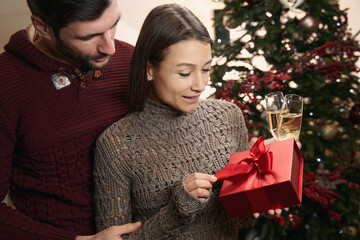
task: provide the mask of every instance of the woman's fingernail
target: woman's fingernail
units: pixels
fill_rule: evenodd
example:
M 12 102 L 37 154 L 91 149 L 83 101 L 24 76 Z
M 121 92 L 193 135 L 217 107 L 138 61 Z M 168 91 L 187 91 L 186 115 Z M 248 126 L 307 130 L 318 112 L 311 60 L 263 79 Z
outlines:
M 211 180 L 212 182 L 216 182 L 217 180 L 217 178 L 213 175 L 212 177 L 211 175 Z

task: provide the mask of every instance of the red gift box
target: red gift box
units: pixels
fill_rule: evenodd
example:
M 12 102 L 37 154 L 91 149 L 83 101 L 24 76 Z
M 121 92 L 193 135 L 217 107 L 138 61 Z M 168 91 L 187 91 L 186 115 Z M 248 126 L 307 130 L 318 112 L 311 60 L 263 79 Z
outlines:
M 294 139 L 289 139 L 265 145 L 261 136 L 250 150 L 231 154 L 229 161 L 229 165 L 219 171 L 214 175 L 220 180 L 224 180 L 219 197 L 229 217 L 233 218 L 250 214 L 263 212 L 271 209 L 284 208 L 300 204 L 302 195 L 303 159 L 298 147 Z

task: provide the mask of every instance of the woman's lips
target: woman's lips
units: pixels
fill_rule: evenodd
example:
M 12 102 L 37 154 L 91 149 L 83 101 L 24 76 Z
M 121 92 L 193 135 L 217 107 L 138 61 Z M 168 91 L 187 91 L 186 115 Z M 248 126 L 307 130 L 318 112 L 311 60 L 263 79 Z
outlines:
M 198 96 L 183 96 L 187 102 L 194 103 L 198 101 L 200 96 L 201 95 L 196 95 Z

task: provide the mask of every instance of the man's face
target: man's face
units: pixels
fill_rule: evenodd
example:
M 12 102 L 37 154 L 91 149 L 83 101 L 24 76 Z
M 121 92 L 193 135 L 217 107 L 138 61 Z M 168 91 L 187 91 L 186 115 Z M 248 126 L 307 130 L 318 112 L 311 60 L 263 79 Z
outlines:
M 94 69 L 100 69 L 107 65 L 110 61 L 111 57 L 115 52 L 115 45 L 114 40 L 117 24 L 120 18 L 120 11 L 117 0 L 114 0 L 99 18 L 93 21 L 73 22 L 66 27 L 60 30 L 58 38 L 56 38 L 55 45 L 56 49 L 65 57 L 65 61 L 69 62 L 69 60 L 82 67 Z

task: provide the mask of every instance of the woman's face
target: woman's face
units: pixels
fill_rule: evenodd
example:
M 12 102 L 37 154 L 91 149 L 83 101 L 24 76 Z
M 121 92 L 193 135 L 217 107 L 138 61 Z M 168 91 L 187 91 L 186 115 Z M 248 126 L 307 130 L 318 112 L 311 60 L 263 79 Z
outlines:
M 209 79 L 209 73 L 212 59 L 211 50 L 211 45 L 207 42 L 196 40 L 186 40 L 173 45 L 168 48 L 164 60 L 156 67 L 149 64 L 148 69 L 148 80 L 152 80 L 154 90 L 150 95 L 151 100 L 167 105 L 181 112 L 193 112 L 197 107 L 200 95 L 204 91 Z

